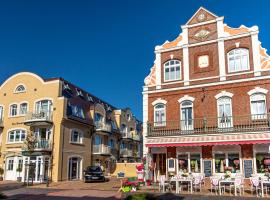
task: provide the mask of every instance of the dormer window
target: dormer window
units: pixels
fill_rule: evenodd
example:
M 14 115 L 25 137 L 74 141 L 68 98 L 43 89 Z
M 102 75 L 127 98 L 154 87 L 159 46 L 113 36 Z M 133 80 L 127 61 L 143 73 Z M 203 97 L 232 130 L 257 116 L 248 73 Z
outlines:
M 68 83 L 64 83 L 63 88 L 64 90 L 68 90 L 71 91 L 71 88 L 70 88 Z
M 77 94 L 78 96 L 83 97 L 83 94 L 81 90 L 77 89 L 76 88 Z
M 164 65 L 164 81 L 171 81 L 180 80 L 181 78 L 181 62 L 177 60 L 169 60 L 171 61 L 167 61 Z
M 88 94 L 87 95 L 87 100 L 90 102 L 94 102 L 93 98 Z
M 237 48 L 232 50 L 227 54 L 228 60 L 228 72 L 237 72 L 242 71 L 249 70 L 249 50 L 247 49 L 241 48 Z
M 24 85 L 18 85 L 15 90 L 14 92 L 17 93 L 21 93 L 26 91 L 26 89 Z

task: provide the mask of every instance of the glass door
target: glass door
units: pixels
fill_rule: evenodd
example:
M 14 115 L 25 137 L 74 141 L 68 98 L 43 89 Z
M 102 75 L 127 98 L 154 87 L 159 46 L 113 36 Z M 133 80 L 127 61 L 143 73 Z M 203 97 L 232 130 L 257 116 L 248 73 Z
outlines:
M 193 128 L 193 105 L 191 101 L 183 101 L 185 102 L 181 103 L 181 130 L 193 130 L 194 126 Z
M 227 97 L 223 97 L 225 98 L 220 98 L 218 101 L 218 127 L 221 128 L 229 128 L 233 126 L 232 116 L 231 99 Z

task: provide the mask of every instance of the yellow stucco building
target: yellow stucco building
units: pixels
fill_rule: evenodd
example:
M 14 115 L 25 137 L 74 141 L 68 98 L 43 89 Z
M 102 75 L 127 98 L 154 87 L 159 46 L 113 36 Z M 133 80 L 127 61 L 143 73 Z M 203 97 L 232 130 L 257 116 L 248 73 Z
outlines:
M 4 180 L 16 180 L 20 177 L 24 180 L 31 178 L 35 182 L 43 182 L 49 179 L 53 181 L 72 180 L 83 179 L 83 170 L 90 165 L 101 165 L 107 174 L 113 173 L 115 167 L 115 163 L 120 162 L 125 160 L 134 162 L 140 160 L 141 156 L 141 123 L 134 117 L 129 109 L 118 109 L 65 80 L 61 78 L 44 79 L 35 74 L 27 72 L 22 72 L 9 77 L 0 87 L 0 167 L 4 169 Z M 132 135 L 129 139 L 130 146 L 122 145 L 127 135 Z M 30 148 L 31 144 L 34 144 L 33 148 Z

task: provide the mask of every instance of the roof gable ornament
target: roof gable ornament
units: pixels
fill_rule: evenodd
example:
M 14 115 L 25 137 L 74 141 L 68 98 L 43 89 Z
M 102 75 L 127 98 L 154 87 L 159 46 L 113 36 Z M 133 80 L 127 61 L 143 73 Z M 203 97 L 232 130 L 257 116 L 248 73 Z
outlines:
M 203 22 L 215 19 L 216 18 L 218 18 L 218 16 L 206 9 L 204 7 L 200 7 L 191 18 L 187 21 L 186 25 L 189 25 Z

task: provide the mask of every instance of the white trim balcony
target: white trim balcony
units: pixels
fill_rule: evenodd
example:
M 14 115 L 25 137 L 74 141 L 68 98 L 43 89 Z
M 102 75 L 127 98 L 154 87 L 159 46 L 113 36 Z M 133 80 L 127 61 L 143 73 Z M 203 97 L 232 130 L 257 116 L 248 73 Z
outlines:
M 133 154 L 132 150 L 128 149 L 120 149 L 120 156 L 123 157 L 134 157 Z
M 52 112 L 39 112 L 35 113 L 31 112 L 28 112 L 25 117 L 24 124 L 30 126 L 36 126 L 47 125 L 51 125 L 53 123 L 52 118 Z
M 106 145 L 93 145 L 93 149 L 92 154 L 103 155 L 111 155 L 111 147 L 110 147 Z
M 102 122 L 95 122 L 96 130 L 97 131 L 112 132 L 112 128 L 111 124 Z

